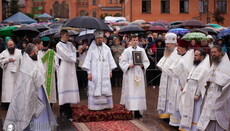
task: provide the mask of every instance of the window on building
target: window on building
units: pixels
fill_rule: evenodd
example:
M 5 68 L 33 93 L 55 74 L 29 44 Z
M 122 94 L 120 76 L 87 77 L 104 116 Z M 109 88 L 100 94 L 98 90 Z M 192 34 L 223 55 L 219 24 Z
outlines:
M 110 0 L 110 4 L 112 4 L 112 0 Z
M 94 5 L 96 5 L 96 3 L 97 5 L 96 0 L 93 0 L 92 3 Z
M 217 3 L 217 9 L 222 13 L 227 13 L 227 0 L 218 0 Z
M 189 1 L 187 0 L 180 0 L 180 13 L 188 13 L 189 5 Z
M 97 18 L 97 12 L 95 11 L 93 11 L 92 16 L 96 18 Z
M 142 0 L 142 13 L 151 13 L 151 0 Z
M 80 11 L 80 16 L 86 16 L 87 12 L 83 10 Z
M 161 13 L 170 13 L 170 0 L 161 0 Z
M 118 0 L 115 0 L 115 4 L 118 4 Z
M 208 9 L 208 1 L 204 0 L 200 0 L 199 3 L 199 7 L 200 13 L 207 13 Z

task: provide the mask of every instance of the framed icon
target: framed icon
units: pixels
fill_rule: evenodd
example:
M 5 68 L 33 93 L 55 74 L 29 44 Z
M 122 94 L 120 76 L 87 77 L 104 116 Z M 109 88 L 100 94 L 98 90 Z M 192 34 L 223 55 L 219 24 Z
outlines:
M 142 61 L 142 55 L 141 57 L 142 52 L 140 51 L 132 51 L 133 63 L 135 65 L 142 65 L 143 64 Z

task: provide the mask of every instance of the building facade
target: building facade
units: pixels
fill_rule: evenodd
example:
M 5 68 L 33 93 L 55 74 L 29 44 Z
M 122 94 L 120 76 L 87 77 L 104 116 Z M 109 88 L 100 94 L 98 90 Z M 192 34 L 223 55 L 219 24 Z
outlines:
M 25 13 L 29 13 L 38 14 L 46 13 L 56 18 L 72 18 L 80 16 L 86 16 L 84 15 L 93 16 L 99 18 L 106 15 L 117 16 L 121 16 L 122 13 L 121 8 L 122 10 L 119 0 L 25 0 L 25 4 L 24 8 L 21 8 L 21 11 Z
M 221 12 L 221 16 L 225 18 L 223 26 L 230 26 L 230 1 L 228 0 L 121 0 L 122 8 L 122 15 L 129 21 L 134 21 L 138 19 L 141 19 L 147 21 L 165 20 L 169 22 L 178 21 L 182 21 L 191 19 L 195 19 L 200 20 L 205 23 L 217 23 L 214 17 L 213 16 L 218 8 L 219 12 Z

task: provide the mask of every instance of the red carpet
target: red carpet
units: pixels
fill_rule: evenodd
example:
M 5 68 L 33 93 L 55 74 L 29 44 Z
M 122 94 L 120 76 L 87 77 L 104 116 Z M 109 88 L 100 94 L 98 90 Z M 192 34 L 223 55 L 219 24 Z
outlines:
M 113 106 L 115 107 L 110 110 L 106 111 L 92 111 L 88 110 L 88 106 L 86 105 L 76 105 L 72 106 L 72 113 L 73 121 L 78 122 L 89 122 L 106 121 L 123 120 L 132 120 L 133 118 L 132 112 L 131 112 L 127 110 L 122 106 L 118 104 L 116 104 Z
M 149 131 L 149 129 L 139 121 L 137 120 L 127 120 L 125 121 L 113 121 L 97 122 L 91 122 L 81 123 L 73 122 L 73 124 L 77 129 L 79 131 Z

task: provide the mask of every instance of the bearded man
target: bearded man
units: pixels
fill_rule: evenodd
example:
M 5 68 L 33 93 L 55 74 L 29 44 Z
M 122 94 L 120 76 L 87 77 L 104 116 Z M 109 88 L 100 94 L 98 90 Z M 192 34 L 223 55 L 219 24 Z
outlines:
M 9 104 L 12 98 L 13 92 L 14 92 L 15 84 L 16 79 L 20 65 L 20 60 L 21 62 L 22 55 L 20 50 L 15 48 L 15 44 L 13 40 L 8 40 L 7 45 L 7 49 L 3 51 L 0 55 L 0 65 L 3 70 L 2 89 L 2 95 L 1 100 L 4 104 L 5 103 Z
M 229 119 L 224 121 L 221 119 L 227 116 L 229 117 L 229 109 L 224 110 L 226 111 L 221 111 L 217 110 L 216 105 L 217 105 L 221 106 L 227 104 L 221 101 L 217 101 L 219 97 L 222 97 L 226 88 L 230 87 L 225 85 L 229 85 L 230 77 L 230 67 L 229 69 L 230 62 L 228 57 L 226 53 L 222 52 L 222 50 L 220 46 L 216 45 L 212 47 L 211 52 L 211 67 L 209 71 L 208 79 L 206 89 L 201 90 L 202 94 L 205 94 L 204 104 L 200 118 L 198 122 L 197 128 L 200 130 L 205 131 L 203 130 L 212 131 L 222 131 L 229 130 Z
M 169 68 L 172 64 L 173 63 L 180 57 L 177 53 L 177 49 L 176 51 L 177 45 L 177 35 L 173 33 L 168 33 L 165 35 L 165 39 L 166 47 L 164 53 L 164 55 L 157 64 L 157 66 L 162 72 L 160 81 L 159 92 L 157 109 L 159 118 L 164 119 L 171 117 L 168 111 L 168 107 L 169 91 L 171 87 L 172 83 L 172 72 Z
M 197 131 L 196 126 L 200 116 L 201 112 L 202 97 L 201 96 L 201 90 L 203 87 L 204 89 L 206 84 L 207 78 L 206 76 L 208 75 L 210 66 L 209 55 L 206 54 L 205 50 L 204 50 L 201 48 L 200 48 L 196 50 L 194 54 L 194 65 L 188 76 L 187 81 L 181 96 L 181 106 L 180 111 L 181 117 L 180 128 L 184 130 L 191 131 Z

